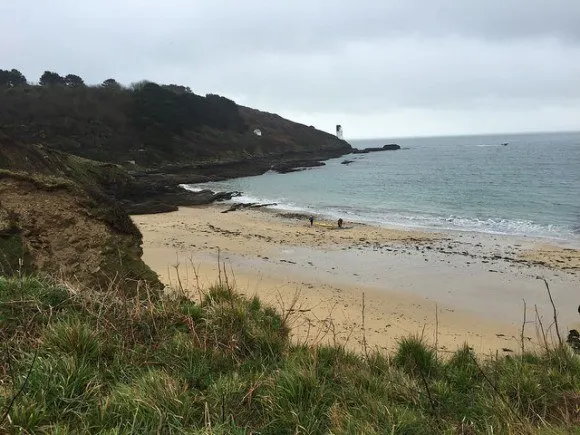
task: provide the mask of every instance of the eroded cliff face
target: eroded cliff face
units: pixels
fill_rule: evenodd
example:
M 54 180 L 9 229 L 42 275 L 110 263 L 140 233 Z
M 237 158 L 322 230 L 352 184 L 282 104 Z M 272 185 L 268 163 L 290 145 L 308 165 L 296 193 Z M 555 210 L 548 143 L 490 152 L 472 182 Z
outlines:
M 154 294 L 161 290 L 162 286 L 155 273 L 141 260 L 142 250 L 142 236 L 129 217 L 112 203 L 105 201 L 97 201 L 76 185 L 68 180 L 2 171 L 0 175 L 0 273 L 7 275 L 15 274 L 19 267 L 19 258 L 23 263 L 22 268 L 25 273 L 38 272 L 50 275 L 83 285 L 104 288 L 116 286 L 128 294 L 134 294 L 138 287 L 144 290 L 146 285 Z

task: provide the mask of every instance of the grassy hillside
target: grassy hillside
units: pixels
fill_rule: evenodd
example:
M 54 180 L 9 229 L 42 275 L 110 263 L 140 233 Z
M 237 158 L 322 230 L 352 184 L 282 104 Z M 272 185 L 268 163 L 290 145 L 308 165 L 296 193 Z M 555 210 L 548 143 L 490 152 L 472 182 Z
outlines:
M 334 136 L 300 124 L 294 123 L 277 116 L 238 106 L 235 102 L 217 95 L 198 96 L 187 87 L 141 82 L 126 89 L 113 81 L 106 81 L 98 86 L 86 86 L 82 81 L 58 79 L 58 75 L 41 81 L 42 85 L 31 85 L 21 81 L 0 81 L 0 131 L 14 142 L 26 144 L 44 144 L 53 148 L 93 160 L 117 163 L 135 162 L 139 166 L 150 168 L 171 167 L 175 165 L 197 165 L 299 153 L 318 153 L 322 159 L 349 152 L 351 146 Z M 256 136 L 252 131 L 257 128 L 262 130 L 262 136 Z
M 580 423 L 580 359 L 563 346 L 538 353 L 478 360 L 466 346 L 447 358 L 439 358 L 429 346 L 412 337 L 401 341 L 395 354 L 356 355 L 338 347 L 310 347 L 289 342 L 285 318 L 256 299 L 245 299 L 223 284 L 214 287 L 194 301 L 178 295 L 154 301 L 145 298 L 123 299 L 114 292 L 79 292 L 31 277 L 20 282 L 0 278 L 0 339 L 3 357 L 0 363 L 0 430 L 4 433 L 189 433 L 261 433 L 265 434 L 324 433 L 472 434 L 477 433 L 576 433 Z
M 51 177 L 68 180 L 96 201 L 113 203 L 118 207 L 131 214 L 164 212 L 176 210 L 178 206 L 197 205 L 211 202 L 217 195 L 188 192 L 178 186 L 178 182 L 189 180 L 192 175 L 185 175 L 186 180 L 180 180 L 180 174 L 176 176 L 144 174 L 137 176 L 121 165 L 96 161 L 70 154 L 42 145 L 31 145 L 13 142 L 0 132 L 0 170 L 13 173 L 28 173 L 34 176 Z M 214 168 L 219 174 L 225 172 Z
M 15 142 L 0 131 L 0 169 L 69 179 L 91 193 L 98 195 L 124 197 L 134 190 L 139 189 L 134 179 L 125 169 L 118 165 L 91 160 L 56 150 L 40 144 L 30 145 Z

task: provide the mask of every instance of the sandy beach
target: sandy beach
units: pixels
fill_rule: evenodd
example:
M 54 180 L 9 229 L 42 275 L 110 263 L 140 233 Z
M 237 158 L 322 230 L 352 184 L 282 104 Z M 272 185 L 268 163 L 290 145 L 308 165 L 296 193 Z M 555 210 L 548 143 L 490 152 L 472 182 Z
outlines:
M 392 350 L 400 337 L 411 334 L 422 335 L 441 352 L 449 352 L 467 341 L 479 354 L 520 352 L 525 300 L 527 309 L 524 336 L 525 347 L 530 348 L 540 343 L 538 314 L 549 335 L 554 335 L 552 307 L 542 277 L 548 281 L 557 310 L 561 332 L 564 337 L 569 328 L 580 328 L 580 317 L 577 311 L 580 300 L 580 250 L 525 238 L 462 232 L 438 233 L 392 229 L 347 222 L 339 230 L 335 222 L 316 220 L 312 228 L 306 218 L 263 208 L 221 213 L 230 206 L 222 204 L 202 207 L 182 208 L 176 212 L 132 217 L 144 235 L 144 259 L 169 287 L 182 287 L 195 298 L 219 279 L 218 259 L 225 268 L 229 282 L 234 283 L 237 291 L 249 295 L 257 294 L 263 301 L 275 307 L 288 316 L 294 340 L 310 343 L 340 343 L 360 352 L 366 347 Z M 220 279 L 227 279 L 222 270 Z

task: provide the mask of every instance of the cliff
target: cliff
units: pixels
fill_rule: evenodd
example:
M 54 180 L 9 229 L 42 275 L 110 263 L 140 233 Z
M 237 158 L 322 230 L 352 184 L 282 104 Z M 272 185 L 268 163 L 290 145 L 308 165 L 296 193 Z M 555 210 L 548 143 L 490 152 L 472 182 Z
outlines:
M 156 275 L 142 260 L 142 235 L 127 214 L 105 198 L 95 194 L 87 193 L 77 185 L 66 179 L 6 171 L 2 170 L 0 174 L 0 275 L 13 275 L 20 271 L 25 274 L 39 272 L 56 276 L 87 286 L 94 286 L 105 289 L 115 287 L 134 295 L 138 288 L 148 287 L 153 294 L 163 288 Z

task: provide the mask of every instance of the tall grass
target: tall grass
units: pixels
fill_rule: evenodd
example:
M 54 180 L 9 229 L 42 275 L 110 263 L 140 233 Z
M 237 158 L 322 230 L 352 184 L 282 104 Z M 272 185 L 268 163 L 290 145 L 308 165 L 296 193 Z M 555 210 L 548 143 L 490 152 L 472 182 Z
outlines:
M 412 434 L 454 433 L 574 433 L 580 425 L 580 358 L 564 346 L 555 346 L 540 353 L 493 358 L 477 358 L 466 344 L 447 359 L 438 358 L 430 346 L 417 337 L 403 338 L 393 356 L 371 351 L 361 356 L 339 347 L 298 345 L 289 342 L 287 324 L 273 309 L 263 306 L 259 300 L 242 297 L 225 283 L 211 288 L 197 303 L 182 296 L 126 299 L 114 291 L 103 292 L 79 291 L 34 278 L 25 278 L 21 289 L 16 281 L 0 278 L 0 433 L 177 433 L 252 433 L 273 434 L 316 433 L 389 433 Z

